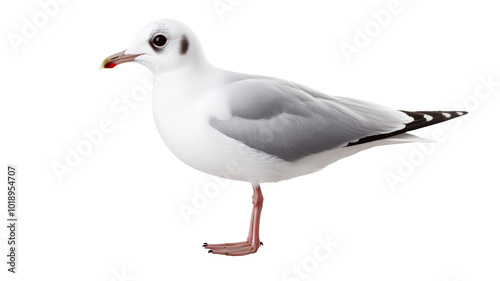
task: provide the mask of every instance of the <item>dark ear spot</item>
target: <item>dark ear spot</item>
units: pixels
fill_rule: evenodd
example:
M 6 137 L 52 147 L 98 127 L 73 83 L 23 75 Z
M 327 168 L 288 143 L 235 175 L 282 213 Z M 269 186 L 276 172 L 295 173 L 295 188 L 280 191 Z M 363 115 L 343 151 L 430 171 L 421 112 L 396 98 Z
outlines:
M 185 55 L 187 52 L 189 48 L 189 42 L 186 36 L 187 35 L 183 35 L 181 42 L 180 53 L 181 55 Z

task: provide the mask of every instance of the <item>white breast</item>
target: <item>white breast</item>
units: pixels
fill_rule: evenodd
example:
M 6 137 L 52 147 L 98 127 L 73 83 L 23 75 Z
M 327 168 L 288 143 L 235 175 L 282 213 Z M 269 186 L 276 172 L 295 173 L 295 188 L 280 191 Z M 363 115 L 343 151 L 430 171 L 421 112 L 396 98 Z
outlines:
M 188 165 L 203 172 L 222 177 L 256 183 L 275 181 L 279 180 L 284 176 L 283 172 L 290 163 L 254 149 L 224 135 L 210 126 L 209 121 L 210 115 L 223 119 L 228 112 L 224 101 L 214 91 L 199 93 L 195 97 L 186 87 L 164 83 L 156 86 L 153 95 L 153 113 L 157 129 L 168 148 L 182 161 Z

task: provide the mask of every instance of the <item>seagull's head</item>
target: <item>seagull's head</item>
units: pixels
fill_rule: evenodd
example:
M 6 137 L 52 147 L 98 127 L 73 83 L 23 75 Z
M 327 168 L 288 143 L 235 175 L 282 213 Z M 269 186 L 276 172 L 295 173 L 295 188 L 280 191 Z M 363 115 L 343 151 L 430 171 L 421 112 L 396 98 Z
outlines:
M 141 29 L 132 43 L 126 50 L 112 55 L 106 58 L 101 64 L 101 68 L 113 68 L 118 65 L 127 62 L 137 62 L 145 66 L 154 73 L 160 73 L 178 70 L 188 65 L 206 63 L 206 61 L 197 38 L 192 30 L 184 24 L 174 20 L 163 19 L 152 22 Z

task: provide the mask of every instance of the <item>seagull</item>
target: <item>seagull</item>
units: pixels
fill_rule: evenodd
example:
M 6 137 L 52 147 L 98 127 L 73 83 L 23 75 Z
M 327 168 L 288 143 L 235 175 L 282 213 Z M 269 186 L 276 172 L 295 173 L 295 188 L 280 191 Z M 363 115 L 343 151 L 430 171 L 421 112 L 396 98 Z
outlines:
M 253 189 L 251 221 L 247 239 L 243 242 L 202 245 L 211 253 L 232 256 L 241 256 L 254 253 L 263 245 L 259 236 L 259 226 L 263 202 L 263 197 L 260 185 L 289 179 L 318 171 L 338 160 L 369 148 L 383 145 L 415 142 L 424 140 L 407 132 L 465 115 L 466 111 L 411 111 L 397 110 L 369 102 L 346 97 L 331 96 L 297 83 L 270 77 L 237 73 L 214 67 L 207 61 L 198 38 L 188 26 L 175 20 L 163 19 L 148 24 L 139 32 L 127 50 L 108 56 L 101 64 L 101 68 L 112 68 L 125 62 L 136 62 L 148 68 L 154 75 L 154 88 L 152 96 L 154 121 L 161 137 L 173 154 L 189 166 L 206 173 L 234 180 L 249 182 Z

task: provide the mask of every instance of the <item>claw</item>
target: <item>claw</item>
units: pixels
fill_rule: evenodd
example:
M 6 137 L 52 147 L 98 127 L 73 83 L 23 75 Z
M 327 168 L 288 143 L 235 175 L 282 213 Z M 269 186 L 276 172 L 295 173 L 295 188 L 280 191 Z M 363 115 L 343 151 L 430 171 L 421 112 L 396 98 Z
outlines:
M 206 247 L 208 244 L 205 242 L 202 247 Z
M 208 253 L 212 253 L 213 251 L 214 250 L 209 250 Z
M 263 246 L 264 246 L 263 242 L 260 242 L 260 245 Z

